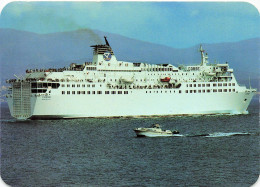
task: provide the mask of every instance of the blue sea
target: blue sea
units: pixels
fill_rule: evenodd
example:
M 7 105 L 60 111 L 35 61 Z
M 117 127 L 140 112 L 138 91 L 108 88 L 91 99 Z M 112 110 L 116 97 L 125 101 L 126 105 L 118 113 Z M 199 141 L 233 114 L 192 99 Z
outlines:
M 225 186 L 244 187 L 253 185 L 259 177 L 259 103 L 256 98 L 250 105 L 248 115 L 222 115 L 138 118 L 94 118 L 63 120 L 31 120 L 19 121 L 11 117 L 6 104 L 1 104 L 1 176 L 5 183 L 14 187 L 55 186 L 92 186 L 96 187 L 111 186 L 171 186 Z M 184 136 L 174 137 L 146 138 L 138 138 L 132 129 L 139 127 L 148 127 L 157 122 L 165 129 L 173 130 L 177 129 Z

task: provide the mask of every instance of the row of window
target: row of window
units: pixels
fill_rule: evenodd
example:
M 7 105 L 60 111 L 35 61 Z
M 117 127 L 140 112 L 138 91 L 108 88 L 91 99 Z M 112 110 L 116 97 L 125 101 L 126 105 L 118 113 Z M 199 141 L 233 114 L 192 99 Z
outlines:
M 185 93 L 210 93 L 211 91 L 216 92 L 235 92 L 235 89 L 214 89 L 212 90 L 209 89 L 205 90 L 186 90 Z M 102 94 L 102 91 L 66 91 L 62 91 L 62 95 L 68 94 L 67 95 L 73 94 L 71 95 L 79 94 L 77 95 L 91 94 Z M 146 93 L 182 93 L 182 91 L 180 90 L 176 91 L 146 91 Z M 128 91 L 105 91 L 105 94 L 128 94 Z
M 90 70 L 96 70 L 96 67 L 88 67 L 85 69 Z
M 33 82 L 32 84 L 31 82 L 31 87 L 32 89 L 37 88 L 46 88 L 51 87 L 53 89 L 59 88 L 60 84 L 61 83 L 53 83 L 49 82 L 43 83 L 38 82 L 37 84 L 37 82 Z
M 182 91 L 180 90 L 176 91 L 146 91 L 146 93 L 182 93 Z
M 102 94 L 102 91 L 62 91 L 62 95 L 68 94 L 67 95 L 73 94 L 71 95 L 79 94 L 77 95 L 84 94 L 82 95 L 87 94 Z M 105 91 L 105 94 L 128 94 L 128 91 Z
M 67 87 L 95 87 L 95 84 L 89 85 L 91 84 L 84 85 L 86 84 L 81 84 L 83 85 L 79 84 L 76 85 L 74 84 L 69 85 L 71 84 L 67 84 Z M 61 87 L 65 87 L 65 84 L 62 84 Z M 102 85 L 99 86 L 102 87 Z
M 220 86 L 218 87 L 227 86 L 235 86 L 235 83 L 217 83 L 219 84 L 215 83 L 214 84 L 210 85 L 212 84 L 188 84 L 185 86 L 190 87 L 208 87 L 212 86 L 215 87 Z
M 172 75 L 188 75 L 188 73 L 164 73 L 166 74 L 158 73 L 159 74 L 153 73 L 149 74 L 148 72 L 148 75 L 169 75 L 167 76 Z M 195 73 L 192 73 L 192 75 L 195 75 Z M 199 73 L 199 75 L 202 75 L 202 73 Z M 197 74 L 198 74 L 198 73 L 197 72 Z
M 209 89 L 205 90 L 185 90 L 185 93 L 207 93 L 205 92 L 210 93 L 211 91 L 210 89 Z M 177 92 L 173 91 L 146 91 L 146 93 L 182 93 L 182 91 L 180 90 L 176 91 Z M 212 91 L 215 92 L 235 92 L 235 89 L 213 89 Z
M 209 93 L 212 91 L 209 89 L 205 90 L 187 90 L 184 92 L 189 93 L 207 93 L 205 92 Z M 235 92 L 235 89 L 215 89 L 211 90 L 214 92 Z
M 110 70 L 102 69 L 97 71 L 108 72 L 141 72 L 141 70 Z
M 214 86 L 212 87 L 220 86 L 218 87 L 225 86 L 235 86 L 235 83 L 213 83 L 215 84 L 210 85 L 212 84 L 188 84 L 185 86 L 190 87 L 207 87 Z M 67 87 L 71 87 L 69 86 L 74 87 L 95 87 L 95 84 L 89 85 L 91 84 L 84 85 L 86 84 L 70 84 L 72 85 L 68 84 L 67 83 Z M 62 84 L 61 87 L 65 87 L 65 84 Z M 101 87 L 102 87 L 101 83 L 100 86 Z M 111 80 L 112 82 L 112 79 Z M 116 82 L 116 79 L 115 80 Z M 142 79 L 141 80 L 142 82 Z
M 144 70 L 151 71 L 171 71 L 174 69 L 170 68 L 143 68 Z

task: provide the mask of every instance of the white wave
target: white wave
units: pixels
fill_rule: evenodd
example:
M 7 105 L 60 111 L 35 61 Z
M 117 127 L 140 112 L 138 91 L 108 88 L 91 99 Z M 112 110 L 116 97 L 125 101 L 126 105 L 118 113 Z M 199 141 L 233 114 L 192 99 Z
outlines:
M 236 132 L 225 133 L 221 132 L 217 132 L 210 134 L 207 136 L 204 137 L 224 137 L 228 136 L 241 135 L 250 135 L 250 133 Z
M 174 134 L 171 136 L 182 137 L 186 135 L 178 134 Z

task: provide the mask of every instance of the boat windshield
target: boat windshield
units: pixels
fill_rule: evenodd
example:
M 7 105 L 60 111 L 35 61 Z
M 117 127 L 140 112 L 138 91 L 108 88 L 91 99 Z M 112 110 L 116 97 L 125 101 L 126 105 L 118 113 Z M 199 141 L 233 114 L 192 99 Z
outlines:
M 155 128 L 160 128 L 160 125 L 158 124 L 153 124 L 152 127 Z

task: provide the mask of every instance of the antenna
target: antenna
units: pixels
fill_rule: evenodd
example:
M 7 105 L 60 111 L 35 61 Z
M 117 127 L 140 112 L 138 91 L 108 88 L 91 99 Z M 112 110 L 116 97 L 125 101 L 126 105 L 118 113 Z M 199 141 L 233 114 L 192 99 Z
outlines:
M 250 75 L 249 78 L 249 87 L 251 90 L 251 84 Z
M 201 53 L 201 65 L 202 67 L 205 63 L 204 55 L 204 51 L 202 47 L 202 44 L 200 44 L 199 52 Z
M 110 46 L 108 41 L 107 40 L 107 36 L 104 36 L 104 37 L 106 44 L 106 45 Z
M 21 79 L 21 78 L 14 74 L 14 75 L 17 79 Z

